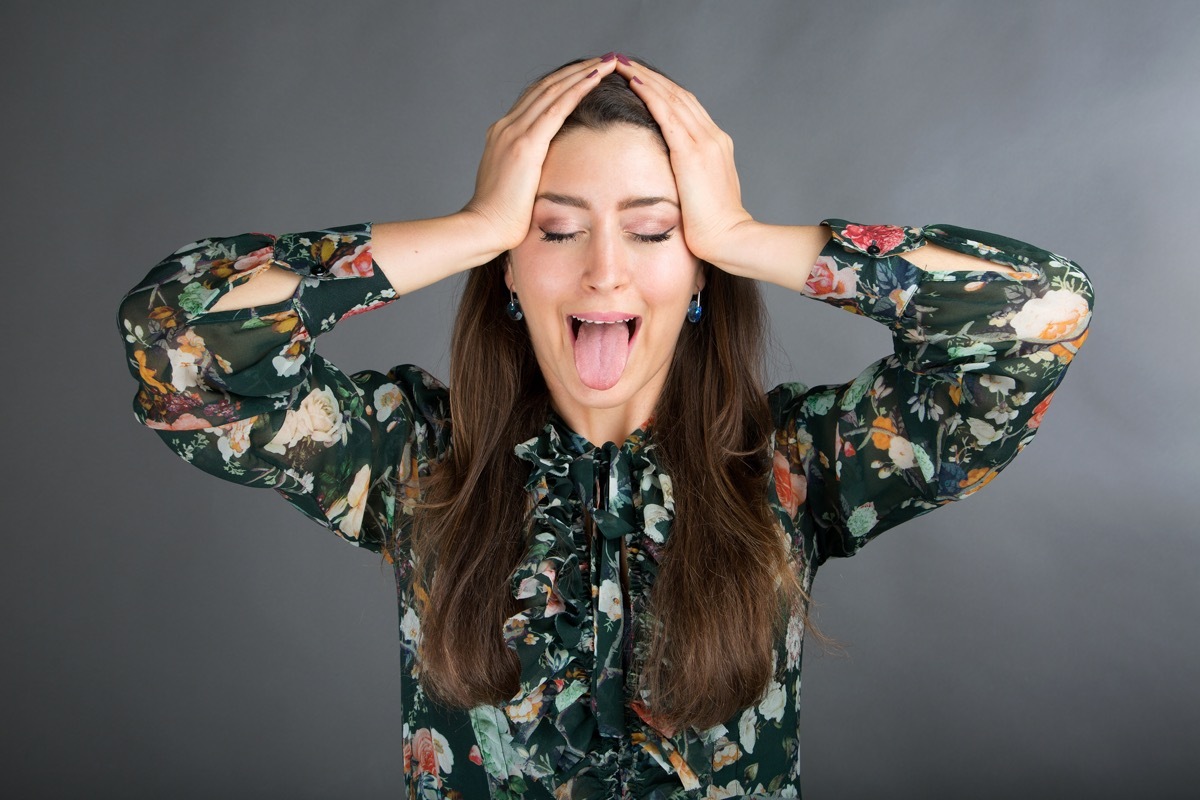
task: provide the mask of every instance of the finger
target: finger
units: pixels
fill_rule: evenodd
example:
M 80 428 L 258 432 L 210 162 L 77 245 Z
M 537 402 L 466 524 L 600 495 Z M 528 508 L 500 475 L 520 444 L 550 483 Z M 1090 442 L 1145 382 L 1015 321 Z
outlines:
M 548 139 L 558 132 L 566 118 L 572 113 L 586 94 L 597 86 L 600 80 L 613 71 L 615 63 L 609 62 L 599 64 L 588 71 L 567 76 L 549 87 L 539 96 L 534 99 L 513 122 L 515 130 L 522 133 L 537 131 Z
M 711 117 L 692 92 L 677 84 L 668 77 L 635 62 L 630 65 L 618 65 L 618 72 L 628 79 L 636 92 L 638 85 L 644 86 L 648 84 L 655 89 L 673 105 L 680 105 L 686 107 L 697 121 L 717 127 Z M 638 81 L 632 80 L 636 76 Z
M 645 103 L 662 130 L 669 146 L 681 146 L 698 141 L 711 134 L 712 122 L 705 116 L 700 116 L 697 112 L 698 103 L 689 102 L 689 96 L 683 89 L 659 74 L 643 67 L 620 65 L 618 73 L 627 78 L 632 89 Z
M 505 117 L 509 120 L 515 120 L 521 117 L 533 106 L 543 100 L 548 93 L 561 92 L 563 88 L 588 75 L 593 70 L 597 70 L 597 79 L 611 72 L 611 65 L 603 62 L 597 56 L 575 64 L 568 65 L 541 79 L 526 89 Z

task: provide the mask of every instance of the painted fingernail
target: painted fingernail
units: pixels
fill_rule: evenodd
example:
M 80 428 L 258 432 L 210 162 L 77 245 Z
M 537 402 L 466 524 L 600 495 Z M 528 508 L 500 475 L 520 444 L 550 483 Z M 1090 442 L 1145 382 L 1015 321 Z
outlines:
M 586 77 L 585 75 L 586 78 L 590 78 L 598 74 L 598 69 L 593 69 Z
M 631 66 L 632 62 L 628 58 L 622 54 L 616 52 L 615 56 L 618 62 L 627 66 Z
M 607 62 L 612 61 L 618 55 L 614 52 L 609 52 L 602 57 L 601 62 Z
M 634 82 L 640 84 L 644 83 L 635 75 L 630 79 Z

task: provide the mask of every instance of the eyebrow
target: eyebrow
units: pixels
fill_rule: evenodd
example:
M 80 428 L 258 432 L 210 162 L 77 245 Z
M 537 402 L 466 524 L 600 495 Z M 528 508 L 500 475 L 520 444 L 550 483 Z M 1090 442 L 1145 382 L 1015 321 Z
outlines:
M 590 210 L 592 206 L 584 199 L 579 197 L 552 193 L 543 193 L 538 195 L 536 199 L 546 200 L 553 203 L 581 209 Z M 678 207 L 678 203 L 666 197 L 658 196 L 644 197 L 631 198 L 621 201 L 618 205 L 618 210 L 626 210 L 632 208 L 639 208 L 652 206 L 664 202 Z

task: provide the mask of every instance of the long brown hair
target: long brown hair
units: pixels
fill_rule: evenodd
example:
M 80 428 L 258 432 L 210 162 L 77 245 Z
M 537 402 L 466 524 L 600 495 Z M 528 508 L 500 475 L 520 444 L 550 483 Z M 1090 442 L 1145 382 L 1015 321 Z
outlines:
M 635 691 L 647 690 L 651 716 L 662 730 L 712 727 L 760 700 L 772 676 L 774 646 L 791 611 L 807 607 L 787 547 L 767 504 L 771 423 L 764 393 L 765 312 L 756 283 L 706 266 L 705 313 L 698 324 L 684 324 L 651 431 L 663 471 L 672 476 L 674 518 L 649 604 L 651 640 Z M 526 551 L 531 505 L 523 486 L 529 469 L 512 454 L 514 445 L 535 435 L 544 423 L 550 400 L 526 328 L 506 316 L 505 255 L 469 273 L 461 298 L 450 347 L 452 447 L 427 480 L 412 534 L 416 595 L 422 606 L 421 684 L 433 698 L 457 707 L 507 703 L 519 689 L 519 661 L 500 636 L 505 619 L 519 612 L 508 581 Z M 566 120 L 562 130 L 632 124 L 662 134 L 647 108 L 619 75 L 607 75 Z

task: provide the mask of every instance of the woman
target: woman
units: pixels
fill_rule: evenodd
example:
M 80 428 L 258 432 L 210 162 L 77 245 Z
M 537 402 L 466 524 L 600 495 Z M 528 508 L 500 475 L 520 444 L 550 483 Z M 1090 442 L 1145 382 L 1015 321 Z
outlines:
M 1091 288 L 1077 264 L 1018 241 L 962 229 L 861 226 L 830 219 L 820 226 L 773 226 L 756 222 L 742 207 L 731 142 L 690 94 L 656 71 L 612 53 L 563 66 L 530 87 L 489 131 L 474 196 L 462 212 L 443 218 L 273 236 L 254 234 L 195 242 L 167 258 L 125 299 L 120 320 L 139 388 L 134 411 L 184 459 L 230 481 L 273 488 L 316 521 L 393 561 L 401 598 L 406 785 L 414 797 L 668 798 L 799 795 L 797 704 L 808 589 L 816 569 L 829 556 L 850 555 L 881 531 L 981 488 L 1030 441 L 1090 322 Z M 764 320 L 755 282 L 773 282 L 883 322 L 894 330 L 896 351 L 841 387 L 780 386 L 765 394 L 760 370 Z M 450 390 L 414 366 L 345 376 L 312 352 L 312 338 L 345 319 L 469 269 L 453 337 Z

